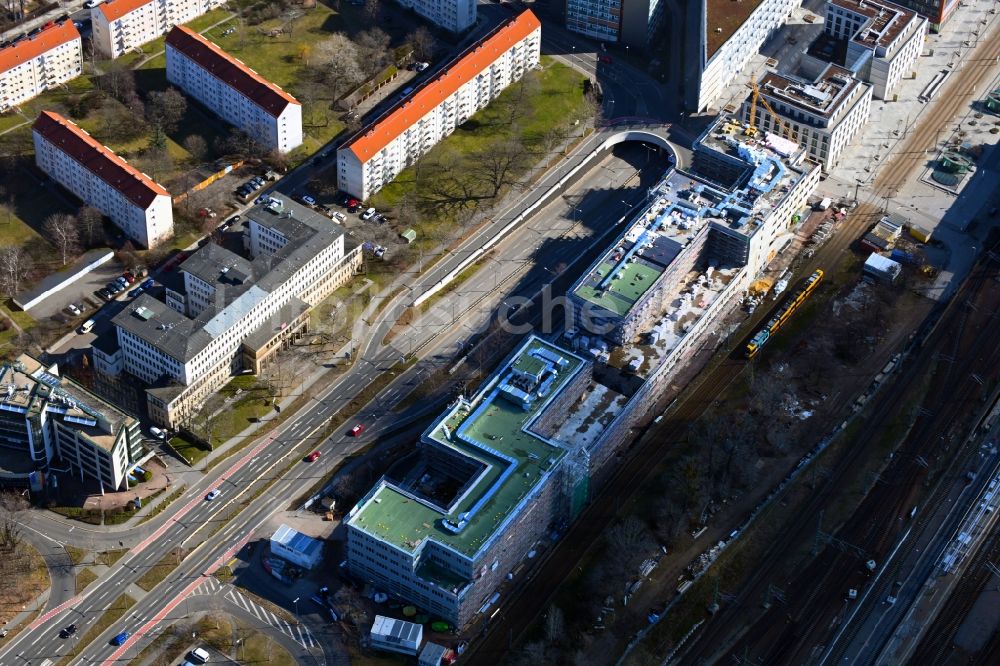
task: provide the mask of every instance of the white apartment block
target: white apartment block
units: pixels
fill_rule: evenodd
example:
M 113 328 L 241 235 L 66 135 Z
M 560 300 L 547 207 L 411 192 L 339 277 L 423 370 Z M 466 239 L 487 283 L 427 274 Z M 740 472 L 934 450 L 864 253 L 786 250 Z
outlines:
M 80 36 L 72 21 L 67 20 L 61 23 L 42 30 L 39 34 L 27 38 L 0 49 L 0 112 L 4 112 L 62 83 L 80 75 L 82 66 L 82 44 Z
M 781 118 L 775 118 L 758 101 L 754 123 L 759 129 L 791 139 L 806 149 L 809 157 L 821 165 L 824 171 L 828 171 L 837 164 L 840 156 L 869 118 L 873 86 L 853 78 L 850 71 L 836 65 L 829 65 L 815 81 L 807 81 L 793 77 L 770 73 L 764 74 L 759 83 L 760 95 Z M 745 122 L 750 120 L 752 97 L 748 97 L 742 107 L 741 117 Z
M 166 38 L 166 76 L 169 81 L 197 100 L 227 122 L 241 129 L 261 144 L 285 154 L 303 143 L 301 104 L 293 97 L 249 68 L 197 33 L 183 26 L 175 26 Z
M 173 26 L 185 23 L 223 4 L 223 0 L 110 0 L 91 9 L 92 29 L 92 41 L 95 49 L 105 57 L 116 58 L 166 33 Z
M 148 176 L 136 169 L 69 120 L 54 112 L 43 111 L 32 127 L 37 167 L 84 202 L 102 212 L 131 239 L 143 247 L 152 248 L 173 235 L 172 200 L 168 192 Z
M 413 10 L 418 14 L 435 24 L 449 31 L 459 33 L 475 25 L 477 17 L 477 0 L 398 0 L 400 5 Z
M 834 39 L 847 40 L 845 67 L 873 86 L 873 96 L 878 99 L 886 99 L 904 75 L 910 70 L 920 55 L 928 29 L 928 20 L 913 11 L 883 0 L 829 0 L 826 9 L 824 32 Z
M 143 455 L 140 423 L 59 374 L 57 365 L 45 366 L 31 356 L 21 355 L 17 360 L 0 365 L 0 448 L 20 455 L 19 469 L 13 469 L 15 458 L 8 455 L 7 473 L 20 478 L 40 472 L 43 485 L 56 486 L 49 480 L 54 471 L 67 473 L 80 480 L 91 479 L 97 481 L 100 492 L 127 490 L 127 478 Z
M 701 10 L 700 18 L 695 12 L 697 31 L 701 38 L 696 52 L 687 71 L 687 79 L 691 84 L 685 83 L 685 106 L 691 110 L 700 112 L 712 106 L 720 97 L 729 84 L 739 76 L 750 60 L 770 37 L 784 24 L 793 9 L 801 4 L 801 0 L 745 0 L 741 3 L 711 3 L 706 0 L 700 0 Z M 732 31 L 734 14 L 745 15 L 749 12 L 748 16 Z
M 113 319 L 117 344 L 95 345 L 94 368 L 111 377 L 124 371 L 148 385 L 147 402 L 151 419 L 163 425 L 176 428 L 201 406 L 206 398 L 234 375 L 245 370 L 258 372 L 273 353 L 288 345 L 307 327 L 310 309 L 351 278 L 362 265 L 361 247 L 330 219 L 282 197 L 273 197 L 270 203 L 257 206 L 246 213 L 249 259 L 212 243 L 198 250 L 177 268 L 181 283 L 167 288 L 165 302 L 144 293 Z
M 338 176 L 340 188 L 364 201 L 391 181 L 405 168 L 413 163 L 480 109 L 484 108 L 506 88 L 539 63 L 541 28 L 539 21 L 529 9 L 500 26 L 443 68 L 436 77 L 428 81 L 374 122 L 354 135 L 338 149 Z

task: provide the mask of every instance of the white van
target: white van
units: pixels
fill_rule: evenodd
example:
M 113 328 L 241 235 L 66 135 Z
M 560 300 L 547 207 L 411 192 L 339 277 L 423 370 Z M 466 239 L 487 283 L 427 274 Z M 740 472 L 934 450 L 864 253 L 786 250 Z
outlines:
M 210 655 L 205 649 L 201 648 L 196 648 L 189 653 L 189 658 L 196 663 L 201 664 L 205 663 L 210 659 Z
M 83 323 L 78 330 L 82 334 L 86 333 L 93 329 L 96 323 L 94 319 L 89 319 Z

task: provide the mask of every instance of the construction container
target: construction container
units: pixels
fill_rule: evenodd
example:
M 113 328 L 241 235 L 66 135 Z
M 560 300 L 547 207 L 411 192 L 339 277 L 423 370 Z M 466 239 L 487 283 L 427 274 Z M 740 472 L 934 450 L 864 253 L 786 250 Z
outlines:
M 874 253 L 869 256 L 864 265 L 863 272 L 864 276 L 873 280 L 882 282 L 895 283 L 902 271 L 902 265 L 895 261 L 877 253 Z
M 909 227 L 909 234 L 918 241 L 925 244 L 930 242 L 932 235 L 932 231 L 916 225 L 910 224 Z

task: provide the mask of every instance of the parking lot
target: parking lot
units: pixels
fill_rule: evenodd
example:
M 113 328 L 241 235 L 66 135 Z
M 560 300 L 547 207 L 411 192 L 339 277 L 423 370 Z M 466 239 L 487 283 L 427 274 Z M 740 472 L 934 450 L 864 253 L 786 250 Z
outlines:
M 63 324 L 77 326 L 93 314 L 104 302 L 93 293 L 102 288 L 109 282 L 120 276 L 125 269 L 119 262 L 114 259 L 98 267 L 75 283 L 48 297 L 42 302 L 27 311 L 37 321 L 53 321 Z M 82 310 L 81 316 L 75 316 L 68 312 L 67 308 L 72 303 Z

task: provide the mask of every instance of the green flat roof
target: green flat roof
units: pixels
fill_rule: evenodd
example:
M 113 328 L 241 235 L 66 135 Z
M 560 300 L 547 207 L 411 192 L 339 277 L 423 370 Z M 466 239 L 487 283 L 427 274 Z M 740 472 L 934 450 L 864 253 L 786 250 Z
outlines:
M 610 262 L 602 262 L 596 271 L 597 279 L 589 280 L 577 287 L 576 294 L 580 297 L 620 316 L 624 316 L 663 272 L 641 262 L 641 261 L 625 263 L 621 268 L 621 277 L 612 281 L 607 289 L 598 291 L 597 286 L 614 267 Z
M 468 557 L 473 557 L 490 538 L 523 498 L 528 494 L 565 454 L 565 450 L 524 429 L 565 386 L 584 365 L 585 360 L 532 335 L 508 363 L 501 367 L 472 401 L 456 404 L 424 434 L 425 440 L 436 442 L 485 464 L 487 468 L 449 514 L 414 499 L 390 484 L 382 484 L 356 511 L 348 523 L 411 553 L 428 537 Z M 547 365 L 528 354 L 538 349 L 545 349 L 566 361 L 544 397 L 536 399 L 527 411 L 499 394 L 499 387 L 511 367 L 526 364 L 540 372 Z M 469 511 L 485 496 L 486 501 L 456 534 L 441 525 L 443 518 L 458 523 L 460 515 Z M 494 487 L 508 469 L 509 463 L 504 457 L 513 460 L 516 466 L 498 486 Z M 476 440 L 495 452 L 474 445 Z

